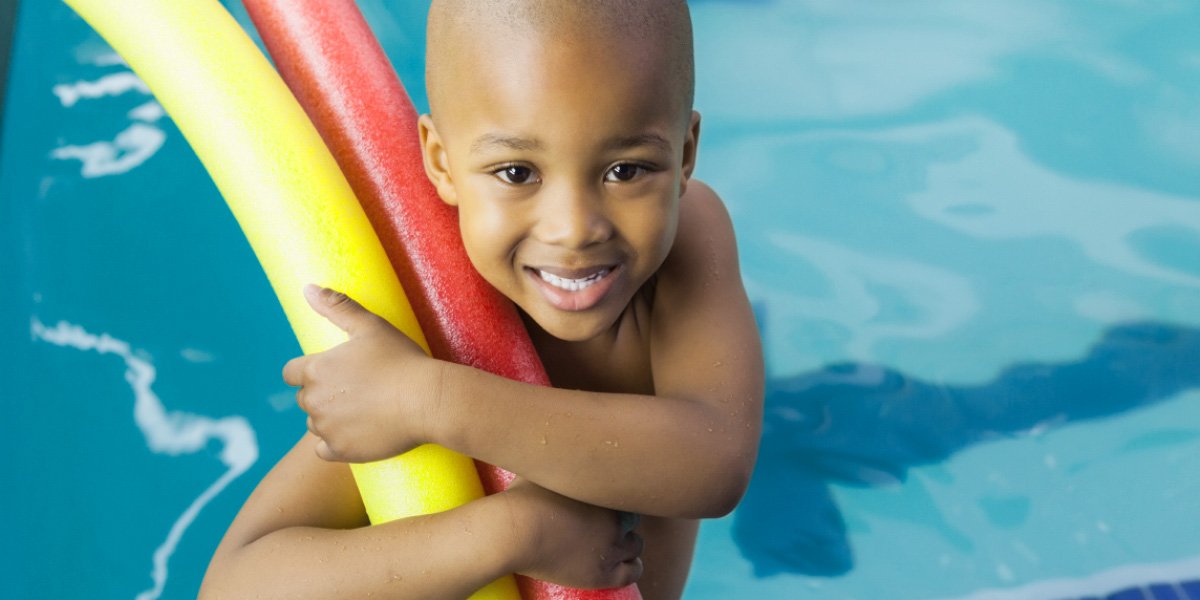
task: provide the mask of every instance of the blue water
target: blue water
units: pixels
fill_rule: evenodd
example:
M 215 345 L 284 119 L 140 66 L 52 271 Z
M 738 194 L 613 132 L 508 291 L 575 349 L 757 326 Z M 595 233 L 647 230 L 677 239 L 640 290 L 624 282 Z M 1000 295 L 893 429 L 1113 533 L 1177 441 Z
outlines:
M 1200 598 L 1200 232 L 1200 7 L 1191 2 L 709 1 L 692 3 L 697 36 L 698 108 L 704 115 L 699 174 L 726 198 L 738 231 L 744 278 L 760 317 L 769 367 L 766 426 L 758 470 L 746 499 L 732 516 L 704 524 L 687 598 Z M 173 123 L 100 39 L 62 4 L 25 1 L 19 7 L 0 146 L 0 259 L 5 425 L 0 447 L 9 556 L 0 565 L 7 597 L 193 597 L 209 557 L 245 496 L 305 427 L 278 370 L 300 351 L 238 226 Z M 420 107 L 423 2 L 359 2 Z

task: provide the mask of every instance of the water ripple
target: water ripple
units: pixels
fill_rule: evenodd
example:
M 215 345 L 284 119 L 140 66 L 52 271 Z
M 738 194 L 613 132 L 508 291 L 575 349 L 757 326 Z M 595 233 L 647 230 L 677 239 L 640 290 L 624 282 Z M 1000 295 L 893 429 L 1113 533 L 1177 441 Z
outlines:
M 119 356 L 125 361 L 125 378 L 135 395 L 134 419 L 152 452 L 171 456 L 202 451 L 212 439 L 224 444 L 219 459 L 228 470 L 196 497 L 174 522 L 163 542 L 155 549 L 152 559 L 153 586 L 137 595 L 138 600 L 155 600 L 162 594 L 168 575 L 168 563 L 184 533 L 205 506 L 231 482 L 250 468 L 258 458 L 258 447 L 254 431 L 246 419 L 238 415 L 216 419 L 177 411 L 168 412 L 152 388 L 156 375 L 155 367 L 131 348 L 130 344 L 105 333 L 97 335 L 88 332 L 82 327 L 62 320 L 52 327 L 45 326 L 36 316 L 31 321 L 31 335 L 35 339 L 61 347 Z
M 166 140 L 166 133 L 154 124 L 166 115 L 157 101 L 143 102 L 127 113 L 127 117 L 133 122 L 111 140 L 100 140 L 84 144 L 63 144 L 51 152 L 51 157 L 60 160 L 78 160 L 82 163 L 81 176 L 85 178 L 94 178 L 125 173 L 144 163 L 162 148 Z M 95 100 L 111 96 L 118 96 L 130 91 L 136 91 L 146 95 L 150 93 L 148 86 L 130 70 L 105 75 L 93 81 L 83 80 L 68 84 L 55 85 L 52 90 L 64 108 L 71 109 L 81 100 Z
M 929 165 L 926 188 L 907 196 L 906 201 L 917 214 L 939 224 L 981 239 L 1008 239 L 1048 236 L 1068 240 L 1078 245 L 1093 262 L 1134 275 L 1190 286 L 1200 286 L 1200 277 L 1140 252 L 1135 240 L 1139 233 L 1163 228 L 1184 229 L 1200 235 L 1200 204 L 1194 199 L 1168 195 L 1110 182 L 1072 179 L 1034 162 L 1021 151 L 1017 135 L 1000 125 L 982 118 L 965 118 L 927 126 L 894 131 L 893 136 L 923 140 L 969 136 L 975 143 L 974 150 Z

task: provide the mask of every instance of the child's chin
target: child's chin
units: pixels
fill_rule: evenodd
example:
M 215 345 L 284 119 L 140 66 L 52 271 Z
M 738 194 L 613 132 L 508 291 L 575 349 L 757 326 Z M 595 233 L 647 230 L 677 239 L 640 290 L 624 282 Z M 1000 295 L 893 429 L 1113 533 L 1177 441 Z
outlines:
M 550 335 L 561 340 L 571 342 L 581 342 L 595 338 L 612 326 L 612 319 L 606 319 L 596 311 L 587 311 L 576 313 L 558 314 L 549 316 L 539 315 L 543 318 L 534 318 L 540 328 Z

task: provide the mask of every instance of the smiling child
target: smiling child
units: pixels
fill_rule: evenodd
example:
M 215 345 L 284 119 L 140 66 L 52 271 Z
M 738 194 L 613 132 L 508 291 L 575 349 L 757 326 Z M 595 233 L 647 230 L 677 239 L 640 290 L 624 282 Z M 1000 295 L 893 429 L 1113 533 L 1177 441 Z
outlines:
M 403 334 L 336 291 L 306 289 L 312 307 L 349 332 L 350 341 L 326 352 L 292 360 L 283 371 L 308 416 L 309 433 L 270 472 L 247 501 L 213 557 L 201 593 L 206 596 L 366 597 L 461 598 L 510 571 L 577 587 L 612 587 L 638 580 L 645 599 L 680 597 L 691 561 L 698 519 L 725 515 L 737 505 L 753 468 L 760 432 L 763 368 L 757 329 L 739 274 L 733 228 L 723 204 L 713 191 L 692 177 L 700 131 L 700 116 L 692 110 L 693 74 L 690 18 L 684 0 L 434 0 L 428 21 L 427 81 L 431 112 L 419 121 L 427 173 L 444 201 L 458 208 L 463 243 L 477 272 L 515 304 L 555 387 L 537 387 L 428 357 Z M 507 469 L 520 477 L 509 490 L 443 513 L 366 527 L 367 518 L 346 463 L 388 458 L 424 443 L 434 443 Z

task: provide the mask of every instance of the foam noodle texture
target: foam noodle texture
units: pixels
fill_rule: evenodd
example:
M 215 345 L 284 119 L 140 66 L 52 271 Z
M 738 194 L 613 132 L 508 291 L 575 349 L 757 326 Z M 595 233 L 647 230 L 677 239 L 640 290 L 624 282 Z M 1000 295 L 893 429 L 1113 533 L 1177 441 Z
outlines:
M 342 290 L 428 348 L 392 266 L 338 166 L 292 94 L 246 34 L 216 0 L 163 1 L 159 0 L 66 0 L 69 5 L 94 27 L 142 78 L 179 127 L 216 183 L 264 268 L 305 353 L 322 351 L 346 340 L 345 334 L 311 309 L 302 296 L 302 286 L 309 281 Z M 356 478 L 367 477 L 378 486 L 362 491 L 365 503 L 386 508 L 370 516 L 375 522 L 445 510 L 482 497 L 483 491 L 471 459 L 428 444 L 395 459 L 355 467 Z M 513 598 L 516 590 L 510 577 L 488 587 L 495 593 L 476 597 Z
M 457 211 L 441 202 L 424 172 L 417 130 L 417 112 L 379 44 L 352 0 L 245 0 L 245 4 L 279 70 L 326 141 L 364 207 L 400 277 L 428 339 L 433 355 L 528 383 L 550 384 L 533 346 L 511 302 L 484 281 L 469 262 L 458 231 Z M 526 599 L 640 599 L 636 586 L 616 590 L 584 591 L 518 578 Z M 494 467 L 481 465 L 480 473 L 489 492 L 504 488 L 512 476 Z

